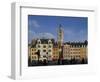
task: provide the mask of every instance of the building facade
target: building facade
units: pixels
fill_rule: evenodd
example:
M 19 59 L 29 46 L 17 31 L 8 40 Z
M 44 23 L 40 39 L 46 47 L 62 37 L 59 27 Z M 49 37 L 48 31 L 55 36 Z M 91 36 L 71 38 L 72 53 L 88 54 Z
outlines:
M 30 52 L 31 56 L 30 54 L 31 59 L 30 57 L 32 63 L 33 60 L 36 60 L 37 62 L 38 58 L 37 53 L 36 55 L 37 49 L 35 47 L 31 47 L 30 51 L 31 49 L 31 54 Z
M 44 60 L 52 60 L 53 48 L 53 43 L 51 39 L 38 39 L 37 42 L 36 46 L 37 52 L 39 49 L 40 53 L 40 60 L 44 61 L 42 60 L 46 59 Z
M 37 61 L 39 60 L 42 61 L 46 60 L 47 61 L 58 60 L 59 58 L 59 50 L 58 43 L 53 40 L 49 39 L 37 39 L 35 43 L 32 45 L 27 48 L 29 48 L 28 51 L 29 54 L 28 55 L 32 63 L 32 61 Z M 88 59 L 88 55 L 87 57 L 88 51 L 87 53 L 88 49 L 87 51 L 88 47 L 87 49 L 87 42 L 86 41 L 84 42 L 79 43 L 81 42 L 69 42 L 63 43 L 63 48 L 62 49 L 63 51 L 62 56 L 63 54 L 63 60 L 72 60 L 73 59 L 82 61 L 83 59 L 86 60 Z M 40 51 L 40 55 L 38 60 L 38 56 L 37 52 Z
M 29 57 L 31 60 L 32 61 L 36 60 L 34 61 L 41 60 L 41 61 L 46 60 L 50 61 L 54 58 L 52 58 L 53 50 L 53 46 L 54 40 L 52 39 L 38 39 L 33 42 L 32 43 L 31 47 L 29 47 L 28 52 L 29 50 L 28 54 L 29 52 Z M 39 50 L 40 54 L 39 59 L 38 58 L 38 54 L 37 53 Z
M 52 59 L 54 60 L 58 60 L 59 58 L 59 50 L 57 42 L 56 41 L 53 45 L 53 50 Z
M 65 60 L 66 59 L 70 60 L 71 59 L 70 52 L 70 45 L 66 44 L 64 44 L 63 47 L 63 59 Z
M 82 59 L 86 60 L 87 58 L 87 42 L 79 43 L 81 42 L 74 43 L 76 42 L 71 42 L 73 43 L 65 43 L 63 46 L 63 59 L 72 60 L 70 59 L 82 60 Z

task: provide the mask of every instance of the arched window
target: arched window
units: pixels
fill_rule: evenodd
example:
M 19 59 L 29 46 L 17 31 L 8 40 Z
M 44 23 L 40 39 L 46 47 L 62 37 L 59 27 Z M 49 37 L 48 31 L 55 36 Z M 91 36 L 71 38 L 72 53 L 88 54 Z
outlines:
M 51 44 L 51 42 L 48 43 Z
M 42 42 L 39 40 L 36 42 L 39 44 Z
M 51 52 L 51 50 L 47 50 L 50 52 Z
M 43 52 L 46 52 L 46 50 L 43 50 Z
M 40 41 L 37 43 L 40 44 Z
M 52 43 L 50 39 L 48 42 L 50 45 Z
M 46 48 L 46 45 L 44 45 L 43 48 Z
M 49 45 L 49 48 L 51 48 L 51 45 Z
M 38 45 L 38 49 L 39 48 L 42 46 Z

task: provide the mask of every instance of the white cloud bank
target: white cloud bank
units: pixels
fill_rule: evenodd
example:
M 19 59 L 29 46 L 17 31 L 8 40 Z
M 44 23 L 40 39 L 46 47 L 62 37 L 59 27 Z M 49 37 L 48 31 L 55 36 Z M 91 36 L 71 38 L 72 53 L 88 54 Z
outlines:
M 33 39 L 39 39 L 37 38 L 42 39 L 54 39 L 55 37 L 53 34 L 49 33 L 36 33 L 33 31 L 29 30 L 28 37 L 29 44 L 32 40 Z
M 37 38 L 41 38 L 50 39 L 55 38 L 53 34 L 49 33 L 39 33 L 37 36 Z
M 29 26 L 35 28 L 39 28 L 40 27 L 39 23 L 35 20 L 29 20 Z

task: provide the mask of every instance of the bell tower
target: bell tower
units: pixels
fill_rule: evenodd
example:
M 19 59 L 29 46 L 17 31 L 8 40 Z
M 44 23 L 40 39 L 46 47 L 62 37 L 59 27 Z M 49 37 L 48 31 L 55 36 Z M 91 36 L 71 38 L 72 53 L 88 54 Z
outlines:
M 57 39 L 59 47 L 63 45 L 63 41 L 64 37 L 63 35 L 64 33 L 61 23 L 58 28 L 57 35 Z
M 57 32 L 57 36 L 58 48 L 59 52 L 58 50 L 59 54 L 58 64 L 62 64 L 63 54 L 63 45 L 64 33 L 63 29 L 61 24 L 60 24 Z

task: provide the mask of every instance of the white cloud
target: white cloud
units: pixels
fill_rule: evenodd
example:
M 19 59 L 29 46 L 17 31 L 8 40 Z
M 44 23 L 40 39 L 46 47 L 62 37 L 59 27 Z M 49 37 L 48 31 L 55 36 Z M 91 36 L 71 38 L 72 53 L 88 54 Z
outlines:
M 31 28 L 32 27 L 35 28 L 33 27 L 38 28 L 40 27 L 39 23 L 35 20 L 29 20 L 29 24 Z
M 50 39 L 55 38 L 53 34 L 49 33 L 39 33 L 37 36 L 37 38 L 41 38 Z
M 33 31 L 29 30 L 28 33 L 28 40 L 30 44 L 32 40 L 35 39 L 39 38 L 42 39 L 42 38 L 47 39 L 51 39 L 55 38 L 53 34 L 49 33 L 36 33 Z

